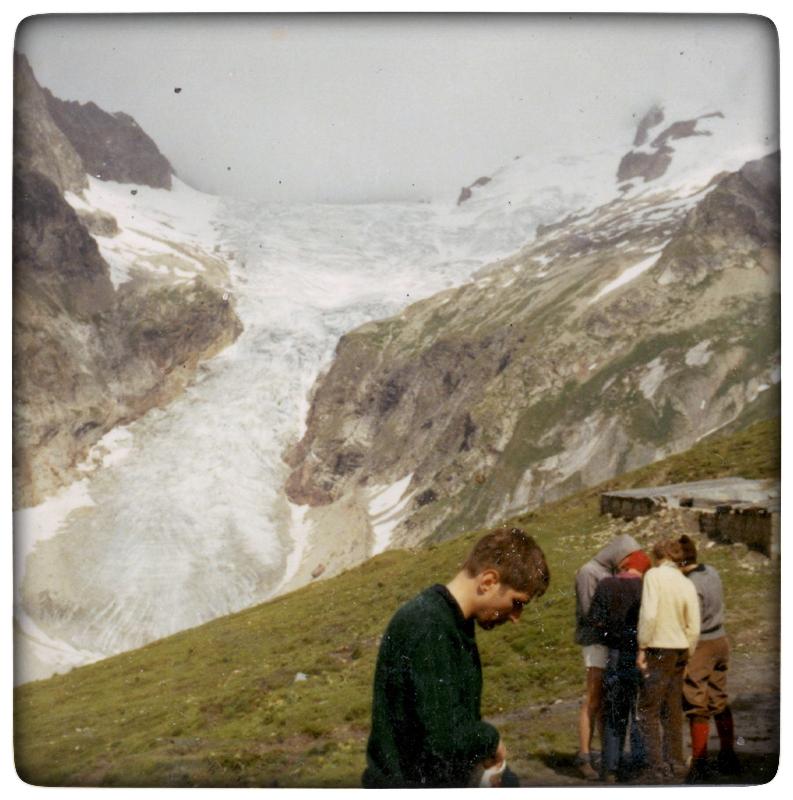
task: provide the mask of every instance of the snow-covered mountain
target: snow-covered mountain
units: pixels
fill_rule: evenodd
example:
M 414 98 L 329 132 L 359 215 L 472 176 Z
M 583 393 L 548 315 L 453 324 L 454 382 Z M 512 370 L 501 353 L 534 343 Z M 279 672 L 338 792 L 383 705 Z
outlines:
M 395 317 L 351 331 L 341 340 L 332 369 L 317 383 L 306 435 L 289 454 L 288 497 L 309 507 L 315 554 L 337 565 L 344 562 L 336 537 L 354 535 L 374 548 L 411 545 L 495 522 L 509 515 L 681 450 L 709 433 L 777 412 L 779 372 L 779 159 L 770 154 L 761 129 L 731 124 L 729 114 L 716 111 L 668 123 L 659 108 L 642 118 L 633 148 L 621 157 L 599 155 L 512 164 L 461 195 L 462 207 L 477 211 L 483 229 L 498 227 L 498 206 L 518 207 L 528 217 L 552 206 L 556 222 L 538 225 L 535 237 L 516 253 L 477 272 L 471 282 L 413 305 Z M 382 495 L 394 501 L 387 512 L 382 507 Z
M 718 186 L 712 179 L 774 149 L 757 126 L 735 125 L 726 108 L 722 115 L 694 119 L 694 135 L 659 142 L 674 153 L 661 176 L 617 181 L 619 166 L 634 137 L 591 152 L 524 154 L 473 187 L 465 202 L 419 203 L 352 205 L 259 205 L 202 195 L 173 177 L 171 189 L 85 177 L 60 186 L 63 199 L 88 232 L 106 268 L 109 290 L 121 297 L 133 287 L 156 287 L 163 302 L 124 318 L 137 343 L 173 351 L 168 327 L 160 324 L 166 299 L 199 312 L 179 321 L 179 331 L 202 320 L 199 287 L 211 287 L 215 301 L 231 307 L 242 328 L 236 341 L 208 360 L 189 359 L 190 376 L 163 402 L 93 431 L 92 447 L 74 448 L 66 487 L 19 511 L 15 521 L 17 680 L 29 680 L 138 645 L 235 610 L 306 582 L 322 566 L 328 576 L 394 543 L 423 540 L 452 517 L 432 513 L 460 502 L 456 522 L 488 518 L 540 500 L 525 452 L 508 449 L 529 406 L 561 396 L 569 382 L 599 375 L 607 362 L 621 381 L 618 363 L 639 336 L 636 315 L 661 313 L 631 299 L 635 314 L 622 318 L 606 309 L 651 276 L 667 298 L 691 263 L 669 253 Z M 555 449 L 550 442 L 536 442 L 542 459 L 568 459 L 558 471 L 568 477 L 577 471 L 565 452 L 575 450 L 585 466 L 592 415 L 556 420 L 559 436 L 578 443 Z M 659 350 L 657 363 L 641 380 L 651 398 L 676 391 Z M 704 336 L 686 349 L 685 360 L 707 365 L 718 348 Z M 696 432 L 612 462 L 611 469 L 653 458 Z M 773 251 L 757 261 L 770 275 L 758 292 L 770 298 L 776 276 Z M 755 293 L 755 276 L 746 263 L 739 298 Z M 774 381 L 772 353 L 757 368 L 756 380 Z M 554 314 L 579 320 L 578 328 L 550 325 Z M 483 486 L 498 486 L 484 505 L 472 499 Z M 634 328 L 616 337 L 614 318 Z M 491 480 L 508 462 L 509 480 Z M 24 410 L 34 402 L 24 394 L 16 402 Z M 704 414 L 696 431 L 716 422 Z M 539 355 L 535 370 L 525 357 Z

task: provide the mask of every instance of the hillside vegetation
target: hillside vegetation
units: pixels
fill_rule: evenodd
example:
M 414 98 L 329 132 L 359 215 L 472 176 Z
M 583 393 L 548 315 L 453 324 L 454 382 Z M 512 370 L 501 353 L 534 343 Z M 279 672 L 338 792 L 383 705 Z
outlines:
M 289 786 L 320 787 L 360 785 L 369 720 L 371 684 L 379 637 L 396 607 L 429 584 L 451 578 L 480 532 L 475 531 L 414 551 L 390 550 L 332 579 L 316 582 L 291 594 L 72 672 L 17 688 L 15 695 L 15 760 L 22 779 L 39 785 L 192 786 Z M 574 706 L 581 688 L 580 652 L 573 642 L 573 573 L 620 525 L 643 541 L 658 534 L 656 517 L 623 523 L 598 515 L 598 494 L 606 487 L 631 487 L 728 476 L 762 478 L 779 476 L 779 422 L 766 421 L 729 436 L 710 439 L 685 452 L 513 519 L 536 538 L 547 554 L 552 582 L 546 595 L 527 607 L 520 624 L 478 635 L 485 673 L 484 715 L 498 721 L 517 770 L 529 778 L 534 765 L 575 752 Z M 721 571 L 728 600 L 728 628 L 737 651 L 762 645 L 763 653 L 778 646 L 778 563 L 737 557 L 735 547 L 713 546 L 705 558 Z M 559 703 L 570 710 L 555 723 L 537 724 L 537 719 Z

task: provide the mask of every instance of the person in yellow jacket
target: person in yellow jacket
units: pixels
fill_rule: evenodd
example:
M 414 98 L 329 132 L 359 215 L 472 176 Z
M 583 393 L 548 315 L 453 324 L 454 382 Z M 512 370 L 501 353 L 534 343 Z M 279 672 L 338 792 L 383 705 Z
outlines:
M 684 559 L 683 549 L 678 541 L 670 539 L 657 543 L 653 549 L 654 566 L 645 574 L 638 626 L 638 644 L 637 665 L 643 676 L 639 694 L 637 713 L 647 752 L 647 767 L 642 777 L 644 782 L 661 783 L 671 779 L 684 778 L 686 771 L 683 753 L 683 727 L 682 694 L 684 670 L 688 659 L 696 647 L 700 631 L 700 616 L 699 603 L 694 585 L 680 572 L 678 566 Z

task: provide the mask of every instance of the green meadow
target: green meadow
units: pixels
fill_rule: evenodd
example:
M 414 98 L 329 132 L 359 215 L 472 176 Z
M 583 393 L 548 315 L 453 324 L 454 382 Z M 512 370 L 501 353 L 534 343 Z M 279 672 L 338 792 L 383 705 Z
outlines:
M 333 787 L 359 786 L 369 721 L 371 684 L 380 634 L 396 608 L 427 585 L 451 579 L 481 531 L 469 531 L 456 538 L 412 551 L 390 550 L 334 578 L 315 582 L 290 594 L 126 653 L 15 689 L 15 760 L 20 776 L 29 783 L 50 786 L 186 786 Z M 580 649 L 573 643 L 573 577 L 577 568 L 592 556 L 617 523 L 599 514 L 599 493 L 606 488 L 625 488 L 730 476 L 762 478 L 779 476 L 779 421 L 757 423 L 743 432 L 703 441 L 693 449 L 510 520 L 524 527 L 544 548 L 552 574 L 548 593 L 527 607 L 519 624 L 478 634 L 485 675 L 483 714 L 498 722 L 519 775 L 542 763 L 571 759 L 576 749 L 575 718 L 582 680 Z M 720 545 L 707 549 L 707 560 L 720 570 L 727 594 L 729 631 L 738 647 L 751 647 L 758 636 L 774 643 L 777 629 L 779 564 L 769 562 L 747 570 L 733 547 Z M 650 519 L 646 517 L 629 530 L 637 534 Z

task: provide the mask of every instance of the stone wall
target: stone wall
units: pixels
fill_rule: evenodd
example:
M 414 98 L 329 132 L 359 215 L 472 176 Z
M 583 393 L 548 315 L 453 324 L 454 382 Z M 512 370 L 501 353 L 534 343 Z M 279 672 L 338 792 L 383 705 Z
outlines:
M 629 521 L 641 516 L 646 516 L 655 512 L 664 506 L 651 497 L 630 497 L 608 494 L 600 494 L 600 514 L 608 514 Z
M 695 489 L 693 484 L 659 487 L 615 493 L 605 493 L 600 495 L 600 512 L 629 521 L 639 517 L 653 515 L 664 509 L 675 509 L 679 515 L 690 518 L 684 526 L 690 530 L 697 530 L 715 541 L 726 544 L 742 544 L 771 558 L 778 558 L 780 554 L 780 509 L 778 497 L 770 497 L 764 501 L 746 501 L 751 495 L 744 496 L 744 501 L 718 502 L 706 497 L 693 497 L 686 490 Z
M 700 531 L 706 534 L 711 538 L 724 544 L 742 543 L 751 549 L 757 550 L 770 557 L 778 558 L 780 554 L 779 532 L 780 528 L 779 514 L 762 507 L 734 508 L 727 506 L 719 506 L 712 512 L 701 512 L 699 516 Z

